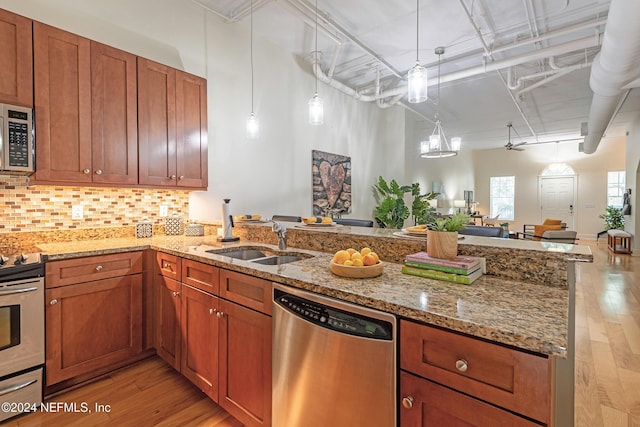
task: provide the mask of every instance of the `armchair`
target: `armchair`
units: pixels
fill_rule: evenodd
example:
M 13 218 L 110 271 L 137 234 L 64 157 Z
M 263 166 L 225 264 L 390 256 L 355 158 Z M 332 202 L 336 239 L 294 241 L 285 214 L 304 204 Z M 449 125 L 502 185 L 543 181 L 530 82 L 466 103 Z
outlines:
M 566 224 L 561 222 L 562 221 L 558 219 L 554 219 L 548 218 L 541 224 L 524 224 L 523 229 L 522 235 L 524 239 L 530 240 L 534 240 L 539 241 L 543 235 L 547 230 L 566 230 Z

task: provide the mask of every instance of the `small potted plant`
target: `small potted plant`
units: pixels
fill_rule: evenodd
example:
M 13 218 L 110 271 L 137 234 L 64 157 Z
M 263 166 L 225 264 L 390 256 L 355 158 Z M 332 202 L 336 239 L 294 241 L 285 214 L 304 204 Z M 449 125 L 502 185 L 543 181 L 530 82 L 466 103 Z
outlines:
M 428 255 L 435 258 L 452 259 L 457 256 L 458 236 L 458 231 L 462 229 L 469 223 L 470 217 L 464 213 L 456 213 L 449 217 L 444 217 L 436 219 L 433 223 L 429 225 L 429 229 L 427 232 L 427 251 Z

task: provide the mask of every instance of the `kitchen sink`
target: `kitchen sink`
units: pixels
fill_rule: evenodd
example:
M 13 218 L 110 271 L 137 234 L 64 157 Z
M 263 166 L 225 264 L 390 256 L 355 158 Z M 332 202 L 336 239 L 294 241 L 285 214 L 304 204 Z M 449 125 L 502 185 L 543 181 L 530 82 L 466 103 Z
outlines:
M 258 247 L 233 247 L 235 248 L 210 249 L 205 251 L 209 253 L 232 258 L 267 265 L 280 265 L 293 262 L 312 257 L 310 254 L 295 252 L 278 253 L 278 252 L 268 248 Z
M 265 265 L 279 265 L 297 261 L 304 259 L 305 258 L 300 256 L 294 255 L 275 255 L 251 260 L 251 262 L 257 263 Z
M 234 248 L 232 249 L 217 249 L 207 250 L 206 252 L 223 256 L 244 260 L 252 260 L 258 258 L 263 258 L 274 253 L 252 248 Z

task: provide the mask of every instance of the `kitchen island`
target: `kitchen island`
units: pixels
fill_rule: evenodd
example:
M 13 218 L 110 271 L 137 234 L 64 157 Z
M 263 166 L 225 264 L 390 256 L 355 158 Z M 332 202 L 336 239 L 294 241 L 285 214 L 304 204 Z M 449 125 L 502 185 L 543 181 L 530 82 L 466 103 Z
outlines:
M 146 328 L 158 328 L 159 334 L 154 346 L 162 357 L 189 378 L 213 399 L 248 425 L 270 426 L 270 412 L 260 411 L 246 418 L 248 407 L 270 408 L 271 379 L 262 375 L 271 367 L 271 311 L 270 294 L 273 283 L 287 285 L 396 315 L 400 325 L 398 330 L 401 407 L 401 425 L 426 425 L 434 420 L 428 413 L 433 411 L 473 421 L 477 412 L 494 421 L 530 426 L 521 416 L 529 417 L 545 424 L 562 425 L 573 413 L 558 414 L 572 406 L 573 390 L 562 389 L 562 384 L 573 384 L 572 307 L 570 281 L 574 259 L 591 261 L 590 248 L 571 245 L 546 246 L 541 243 L 468 236 L 460 242 L 458 253 L 486 257 L 486 273 L 469 286 L 406 275 L 400 272 L 405 255 L 425 249 L 425 240 L 406 237 L 398 231 L 344 227 L 308 229 L 296 224 L 287 224 L 288 249 L 279 250 L 269 224 L 257 223 L 238 227 L 233 232 L 241 238 L 239 242 L 221 243 L 215 237 L 159 236 L 144 239 L 114 238 L 38 245 L 50 266 L 89 264 L 85 271 L 96 270 L 103 275 L 103 260 L 128 257 L 130 253 L 144 254 L 143 271 L 147 316 Z M 175 345 L 182 342 L 182 352 L 195 350 L 189 337 L 180 338 L 177 315 L 168 328 L 151 318 L 163 319 L 182 305 L 182 323 L 189 315 L 189 307 L 198 307 L 186 302 L 196 297 L 197 289 L 204 291 L 206 313 L 216 313 L 221 322 L 211 332 L 205 332 L 208 315 L 195 323 L 203 326 L 193 331 L 196 343 L 226 327 L 241 311 L 262 331 L 250 341 L 251 351 L 262 365 L 254 365 L 252 378 L 263 378 L 249 394 L 264 399 L 258 406 L 248 403 L 244 406 L 227 397 L 222 381 L 218 392 L 216 378 L 225 378 L 232 368 L 229 357 L 214 366 L 221 372 L 209 377 L 187 367 L 191 356 L 180 355 Z M 349 247 L 360 248 L 368 246 L 378 253 L 384 264 L 384 273 L 376 278 L 352 279 L 335 276 L 328 268 L 334 251 Z M 224 252 L 241 247 L 283 255 L 297 255 L 300 260 L 282 265 L 267 265 L 226 256 Z M 239 299 L 225 292 L 245 292 Z M 212 360 L 209 355 L 196 355 L 197 359 Z M 413 410 L 414 402 L 428 411 Z M 238 343 L 250 343 L 241 335 Z M 457 390 L 452 394 L 441 385 Z M 221 336 L 220 347 L 228 341 Z M 236 368 L 245 371 L 247 366 L 241 365 Z M 200 378 L 209 378 L 202 386 Z

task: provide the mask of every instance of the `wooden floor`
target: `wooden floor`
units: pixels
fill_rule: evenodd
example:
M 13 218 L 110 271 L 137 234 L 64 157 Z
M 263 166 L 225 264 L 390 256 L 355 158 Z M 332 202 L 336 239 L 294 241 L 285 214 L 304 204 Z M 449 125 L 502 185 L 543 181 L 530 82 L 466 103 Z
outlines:
M 607 249 L 606 239 L 599 242 L 580 242 L 590 246 L 594 254 L 594 264 L 579 264 L 576 309 L 576 366 L 575 427 L 640 427 L 640 257 L 611 254 Z M 112 405 L 110 413 L 93 413 L 88 415 L 64 412 L 56 414 L 30 414 L 10 420 L 7 426 L 98 426 L 102 425 L 121 426 L 197 426 L 236 427 L 240 424 L 167 365 L 158 358 L 154 357 L 80 388 L 55 396 L 54 401 Z

